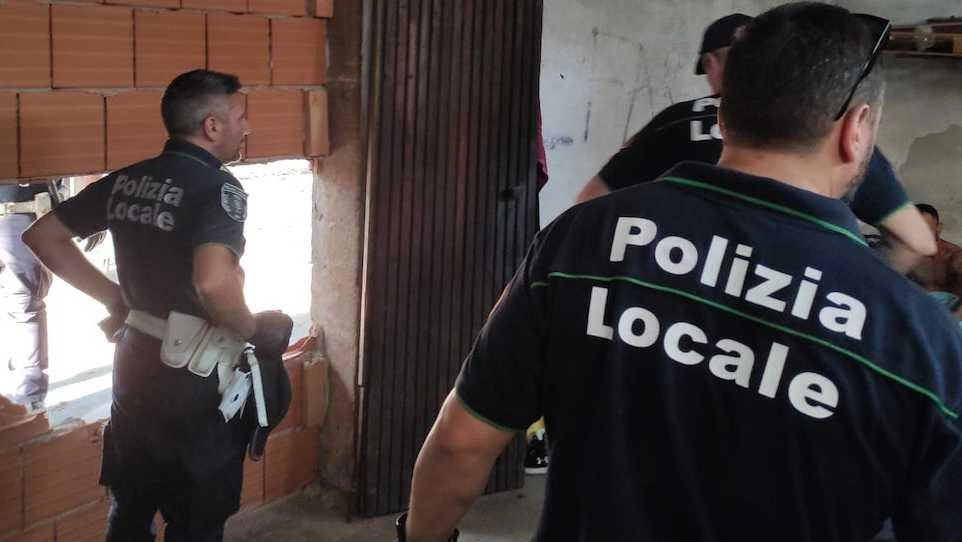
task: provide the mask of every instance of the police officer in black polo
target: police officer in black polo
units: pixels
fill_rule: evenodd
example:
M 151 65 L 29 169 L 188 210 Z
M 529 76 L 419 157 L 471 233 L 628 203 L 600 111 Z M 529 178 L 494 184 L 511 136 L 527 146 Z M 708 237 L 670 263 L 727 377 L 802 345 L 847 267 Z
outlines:
M 668 169 L 681 161 L 691 160 L 708 163 L 716 163 L 721 151 L 721 134 L 717 121 L 717 111 L 723 84 L 722 77 L 729 48 L 738 30 L 753 19 L 748 15 L 735 13 L 714 21 L 705 30 L 695 69 L 696 74 L 705 76 L 712 95 L 673 104 L 660 112 L 625 144 L 584 188 L 578 198 L 579 203 L 606 193 L 639 183 L 654 180 Z
M 225 519 L 238 509 L 245 444 L 249 435 L 239 416 L 220 411 L 222 392 L 232 374 L 199 353 L 224 353 L 216 345 L 258 344 L 256 319 L 247 308 L 243 294 L 244 273 L 238 262 L 245 249 L 246 194 L 240 184 L 222 165 L 238 160 L 248 128 L 242 85 L 236 76 L 199 69 L 180 75 L 171 82 L 162 98 L 161 113 L 170 138 L 160 155 L 119 170 L 97 181 L 32 226 L 23 239 L 53 272 L 105 305 L 120 328 L 114 368 L 111 419 L 105 434 L 101 482 L 109 487 L 113 499 L 106 540 L 130 542 L 154 540 L 153 516 L 159 510 L 167 521 L 166 541 L 221 541 Z M 89 264 L 70 241 L 73 236 L 85 237 L 106 229 L 112 232 L 120 285 L 114 283 Z
M 857 188 L 872 158 L 885 87 L 875 63 L 889 33 L 889 22 L 826 4 L 798 3 L 776 7 L 755 19 L 731 48 L 724 77 L 726 96 L 719 115 L 726 145 L 718 166 L 685 161 L 659 179 L 573 207 L 542 231 L 481 332 L 418 457 L 404 534 L 409 542 L 445 541 L 487 480 L 495 459 L 515 435 L 543 413 L 553 443 L 543 515 L 536 541 L 722 541 L 849 542 L 869 540 L 891 516 L 899 540 L 959 541 L 962 536 L 962 337 L 948 312 L 882 262 L 867 246 L 843 197 Z
M 46 310 L 44 301 L 51 282 L 51 276 L 21 240 L 21 235 L 37 217 L 38 213 L 49 211 L 52 201 L 47 182 L 27 184 L 0 184 L 0 319 L 0 336 L 4 337 L 0 350 L 5 357 L 4 390 L 13 402 L 36 408 L 41 408 L 47 392 L 48 378 L 45 373 L 48 363 Z
M 716 20 L 705 29 L 694 73 L 705 76 L 712 95 L 671 105 L 657 115 L 625 144 L 586 185 L 577 198 L 578 203 L 624 188 L 656 179 L 675 164 L 688 160 L 716 164 L 722 152 L 722 138 L 718 120 L 718 108 L 723 92 L 723 72 L 730 46 L 738 31 L 752 20 L 750 16 L 738 13 Z M 876 148 L 862 188 L 849 198 L 853 211 L 860 220 L 877 228 L 882 232 L 885 243 L 880 247 L 892 266 L 905 274 L 914 267 L 921 258 L 935 253 L 936 248 L 921 216 L 915 209 L 885 156 Z

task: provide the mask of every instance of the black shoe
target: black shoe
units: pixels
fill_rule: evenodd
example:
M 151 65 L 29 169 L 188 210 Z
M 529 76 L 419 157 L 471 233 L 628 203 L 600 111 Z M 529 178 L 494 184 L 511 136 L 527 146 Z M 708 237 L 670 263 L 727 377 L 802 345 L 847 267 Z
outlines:
M 539 431 L 538 434 L 534 435 L 528 443 L 525 464 L 525 470 L 526 474 L 538 475 L 547 473 L 549 460 L 548 457 L 544 431 Z

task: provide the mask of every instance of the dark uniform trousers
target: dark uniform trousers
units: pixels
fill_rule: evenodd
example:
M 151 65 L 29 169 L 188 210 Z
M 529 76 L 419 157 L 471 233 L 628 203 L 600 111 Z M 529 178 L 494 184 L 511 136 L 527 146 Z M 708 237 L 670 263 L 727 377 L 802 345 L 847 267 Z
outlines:
M 31 214 L 13 214 L 0 217 L 0 336 L 4 337 L 0 351 L 4 354 L 5 368 L 13 378 L 12 385 L 5 385 L 17 403 L 27 403 L 44 399 L 47 391 L 47 377 L 44 373 L 48 364 L 46 330 L 46 314 L 44 300 L 51 283 L 51 275 L 21 241 L 21 235 L 36 218 Z
M 129 542 L 154 541 L 156 534 L 154 519 L 159 510 L 167 524 L 165 542 L 218 542 L 223 539 L 224 523 L 239 508 L 246 441 L 239 416 L 226 424 L 217 409 L 216 374 L 204 379 L 181 369 L 166 367 L 159 358 L 159 341 L 127 328 L 117 348 L 114 373 L 114 397 L 110 422 L 105 431 L 101 484 L 109 487 L 112 498 L 106 537 L 106 542 Z M 202 398 L 191 405 L 191 393 Z

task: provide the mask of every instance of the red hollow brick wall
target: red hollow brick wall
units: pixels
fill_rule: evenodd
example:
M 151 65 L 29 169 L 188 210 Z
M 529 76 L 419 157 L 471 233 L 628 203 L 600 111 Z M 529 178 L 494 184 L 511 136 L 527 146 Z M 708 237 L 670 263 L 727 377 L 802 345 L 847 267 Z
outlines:
M 285 157 L 320 157 L 329 153 L 326 77 L 327 18 L 333 15 L 332 0 L 5 0 L 0 7 L 0 182 L 105 172 L 156 155 L 165 137 L 159 115 L 159 98 L 167 83 L 180 72 L 202 67 L 238 74 L 248 94 L 252 133 L 246 154 L 257 161 Z
M 253 133 L 248 142 L 248 154 L 254 159 L 326 156 L 329 152 L 326 76 L 326 18 L 334 14 L 331 0 L 8 0 L 0 2 L 0 182 L 102 172 L 156 155 L 165 137 L 159 111 L 160 96 L 169 80 L 179 72 L 202 67 L 237 72 L 244 84 Z M 0 542 L 53 542 L 101 540 L 109 497 L 98 484 L 102 422 L 51 431 L 44 414 L 10 415 L 0 406 Z M 304 389 L 321 390 L 302 368 L 311 355 L 305 350 L 285 361 L 293 381 L 294 401 L 288 417 L 272 435 L 262 461 L 245 463 L 242 508 L 246 511 L 303 487 L 316 478 L 319 440 L 317 427 L 309 427 L 304 412 L 324 403 L 323 397 L 306 397 Z M 310 371 L 313 380 L 323 373 Z
M 98 483 L 102 452 L 102 421 L 51 432 L 43 423 L 44 434 L 17 432 L 18 441 L 10 434 L 0 441 L 0 542 L 94 542 L 102 540 L 110 496 Z M 271 434 L 262 461 L 245 460 L 240 513 L 247 512 L 275 499 L 292 494 L 316 480 L 320 452 L 319 427 L 310 425 L 303 413 L 307 404 L 323 405 L 327 399 L 316 393 L 308 396 L 307 391 L 323 388 L 304 379 L 323 376 L 315 371 L 305 372 L 304 365 L 311 366 L 313 350 L 306 348 L 302 350 L 292 349 L 284 358 L 292 382 L 292 404 L 285 419 Z
M 13 88 L 46 88 L 50 86 L 50 9 L 48 5 L 17 0 L 0 4 L 0 58 L 5 59 L 0 65 L 0 87 Z

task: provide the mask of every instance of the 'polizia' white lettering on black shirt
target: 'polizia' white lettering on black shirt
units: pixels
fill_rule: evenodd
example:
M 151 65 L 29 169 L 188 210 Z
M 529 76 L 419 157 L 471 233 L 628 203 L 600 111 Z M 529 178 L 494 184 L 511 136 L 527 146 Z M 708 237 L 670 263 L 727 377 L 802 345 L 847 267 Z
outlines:
M 825 329 L 860 340 L 866 317 L 866 306 L 858 299 L 840 292 L 829 292 L 820 298 L 818 285 L 822 272 L 807 266 L 800 277 L 752 261 L 753 248 L 740 243 L 731 251 L 732 241 L 714 234 L 708 246 L 701 249 L 692 241 L 678 236 L 664 236 L 658 239 L 658 225 L 651 220 L 635 217 L 620 217 L 614 232 L 610 256 L 610 262 L 623 262 L 629 249 L 647 248 L 654 251 L 654 260 L 663 272 L 681 276 L 690 274 L 700 267 L 699 282 L 705 286 L 723 288 L 723 293 L 780 313 L 788 310 L 794 317 L 805 320 L 815 317 Z M 683 365 L 698 365 L 707 360 L 708 370 L 716 377 L 747 389 L 753 380 L 758 381 L 757 394 L 774 399 L 779 395 L 785 375 L 789 346 L 774 341 L 765 353 L 759 355 L 747 345 L 729 338 L 709 338 L 699 325 L 687 322 L 666 323 L 646 307 L 629 307 L 613 322 L 604 321 L 609 289 L 595 286 L 591 291 L 587 330 L 587 335 L 612 340 L 616 337 L 626 344 L 639 348 L 651 348 L 660 341 L 667 357 Z M 800 412 L 817 419 L 830 418 L 839 400 L 838 388 L 829 378 L 815 372 L 799 372 L 788 380 L 787 396 L 793 407 Z M 750 274 L 754 287 L 744 288 Z M 751 378 L 759 370 L 761 379 Z M 756 366 L 764 357 L 764 366 Z
M 184 189 L 172 184 L 173 180 L 169 178 L 162 181 L 156 181 L 150 176 L 143 176 L 139 178 L 132 178 L 122 174 L 117 177 L 110 194 L 107 207 L 107 220 L 118 221 L 150 225 L 167 232 L 173 231 L 176 225 L 175 215 L 169 209 L 179 207 L 183 199 Z
M 699 281 L 709 287 L 724 287 L 723 293 L 781 313 L 790 307 L 790 314 L 805 321 L 817 314 L 819 323 L 827 329 L 860 340 L 866 317 L 865 304 L 853 297 L 840 292 L 829 292 L 818 306 L 818 313 L 812 313 L 817 301 L 818 287 L 823 272 L 807 266 L 800 281 L 794 275 L 777 270 L 751 261 L 754 249 L 750 246 L 738 244 L 733 255 L 729 249 L 730 240 L 715 234 L 708 247 Z M 691 240 L 675 236 L 665 236 L 654 244 L 655 260 L 661 270 L 674 275 L 687 275 L 697 267 L 703 254 Z M 628 246 L 644 247 L 652 244 L 657 237 L 658 227 L 653 221 L 642 218 L 622 217 L 618 220 L 613 240 L 610 261 L 623 262 Z M 745 289 L 745 283 L 749 273 L 761 281 L 756 286 Z M 727 268 L 727 276 L 720 282 L 722 268 Z

